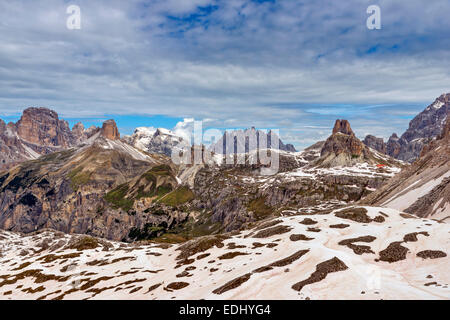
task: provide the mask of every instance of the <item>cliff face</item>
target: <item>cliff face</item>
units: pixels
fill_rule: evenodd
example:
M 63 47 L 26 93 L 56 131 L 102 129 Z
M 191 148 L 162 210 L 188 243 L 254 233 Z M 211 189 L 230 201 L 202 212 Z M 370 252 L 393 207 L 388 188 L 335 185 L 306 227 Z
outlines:
M 443 125 L 442 131 L 437 138 L 422 148 L 420 158 L 407 168 L 403 169 L 401 173 L 393 178 L 384 186 L 379 190 L 365 198 L 363 203 L 377 204 L 396 209 L 423 217 L 430 217 L 444 221 L 450 218 L 450 117 L 447 116 L 446 124 Z
M 440 95 L 430 106 L 420 113 L 409 123 L 409 127 L 400 138 L 394 132 L 385 144 L 381 138 L 376 138 L 369 135 L 364 139 L 364 143 L 368 146 L 378 151 L 400 160 L 411 162 L 415 161 L 420 155 L 423 148 L 433 139 L 439 136 L 443 130 L 444 125 L 446 121 L 448 113 L 450 112 L 450 93 Z
M 101 130 L 101 135 L 106 138 L 112 140 L 116 140 L 120 139 L 120 135 L 116 124 L 114 120 L 111 119 L 104 122 L 102 127 Z
M 29 108 L 23 111 L 23 114 L 17 123 L 10 123 L 7 125 L 0 119 L 0 170 L 9 168 L 20 162 L 37 158 L 42 155 L 48 154 L 66 149 L 77 145 L 85 141 L 96 131 L 94 130 L 86 131 L 81 123 L 75 125 L 71 131 L 67 121 L 59 119 L 58 114 L 54 111 L 44 108 Z
M 315 166 L 323 167 L 352 166 L 358 163 L 366 163 L 372 165 L 376 165 L 380 164 L 385 165 L 394 164 L 394 159 L 375 153 L 370 150 L 357 138 L 351 128 L 350 123 L 346 120 L 336 120 L 331 136 L 326 140 L 321 149 L 320 154 L 320 158 L 315 162 Z
M 387 152 L 387 149 L 386 145 L 383 140 L 383 138 L 378 138 L 372 135 L 367 135 L 363 141 L 364 144 L 369 147 L 375 150 L 384 154 L 388 153 Z

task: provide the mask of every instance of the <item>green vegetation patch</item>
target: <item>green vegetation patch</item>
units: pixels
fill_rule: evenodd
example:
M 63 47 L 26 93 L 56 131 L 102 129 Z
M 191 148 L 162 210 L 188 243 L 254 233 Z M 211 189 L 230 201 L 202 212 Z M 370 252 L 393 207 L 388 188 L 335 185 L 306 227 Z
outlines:
M 144 240 L 150 240 L 157 237 L 163 233 L 165 232 L 165 228 L 161 226 L 154 226 L 148 223 L 147 222 L 142 229 L 136 228 L 132 228 L 129 233 L 129 238 L 139 241 Z
M 105 200 L 113 205 L 113 208 L 117 209 L 122 208 L 123 210 L 128 211 L 133 207 L 134 201 L 133 199 L 128 199 L 125 197 L 127 193 L 129 188 L 128 185 L 124 184 L 112 190 L 105 195 Z
M 71 188 L 76 192 L 80 186 L 81 186 L 89 182 L 90 178 L 91 178 L 92 172 L 85 172 L 83 171 L 83 167 L 78 167 L 69 173 L 68 176 L 71 181 Z
M 186 186 L 185 186 L 178 188 L 160 199 L 159 202 L 163 203 L 169 206 L 175 207 L 190 201 L 194 199 L 195 197 L 194 193 Z

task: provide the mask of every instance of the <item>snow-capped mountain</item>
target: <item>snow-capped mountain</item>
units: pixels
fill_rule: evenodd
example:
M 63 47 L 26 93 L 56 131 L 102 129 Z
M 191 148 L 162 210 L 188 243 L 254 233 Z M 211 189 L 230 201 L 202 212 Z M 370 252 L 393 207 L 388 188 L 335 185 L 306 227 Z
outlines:
M 124 136 L 124 141 L 137 148 L 150 153 L 155 153 L 164 154 L 170 157 L 173 150 L 178 150 L 180 151 L 187 147 L 190 147 L 190 143 L 181 136 L 170 130 L 164 128 L 142 127 L 138 127 L 131 136 Z

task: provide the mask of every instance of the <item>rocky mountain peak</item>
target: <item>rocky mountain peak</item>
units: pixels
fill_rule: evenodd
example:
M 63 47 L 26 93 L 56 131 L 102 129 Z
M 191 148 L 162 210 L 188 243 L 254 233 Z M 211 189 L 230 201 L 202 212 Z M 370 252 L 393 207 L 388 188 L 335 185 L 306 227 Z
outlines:
M 338 133 L 342 133 L 348 135 L 353 135 L 354 137 L 354 133 L 351 128 L 350 124 L 348 120 L 345 120 L 337 119 L 334 126 L 332 133 L 334 134 Z
M 367 135 L 363 141 L 363 143 L 367 146 L 384 154 L 386 153 L 386 145 L 384 142 L 383 138 L 378 138 L 372 135 Z
M 120 134 L 118 130 L 117 126 L 114 120 L 112 119 L 111 119 L 104 122 L 101 129 L 101 135 L 106 138 L 112 140 L 116 140 L 120 139 Z
M 67 122 L 63 120 L 59 120 L 58 114 L 54 111 L 46 108 L 36 108 L 32 107 L 25 110 L 24 111 L 20 119 L 15 125 L 18 136 L 24 140 L 31 143 L 46 146 L 57 146 L 68 147 L 70 144 L 70 130 Z

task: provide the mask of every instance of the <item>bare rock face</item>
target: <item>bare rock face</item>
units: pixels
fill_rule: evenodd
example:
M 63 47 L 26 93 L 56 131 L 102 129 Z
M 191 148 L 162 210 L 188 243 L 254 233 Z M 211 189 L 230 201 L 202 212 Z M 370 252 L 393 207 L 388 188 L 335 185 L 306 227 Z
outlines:
M 85 130 L 81 123 L 75 125 L 71 131 L 66 120 L 59 119 L 58 114 L 54 111 L 44 108 L 29 108 L 24 111 L 22 116 L 17 123 L 10 123 L 7 125 L 0 119 L 0 170 L 9 168 L 23 161 L 39 158 L 39 156 L 48 154 L 75 146 L 85 141 L 95 130 L 91 131 Z
M 372 138 L 366 140 L 369 136 L 363 141 L 366 145 L 397 159 L 409 162 L 412 162 L 418 159 L 424 146 L 441 134 L 450 110 L 450 93 L 440 95 L 430 106 L 420 113 L 409 123 L 409 127 L 401 137 L 394 133 L 385 144 L 380 141 L 374 142 Z
M 17 122 L 16 127 L 17 134 L 25 141 L 44 146 L 55 146 L 68 147 L 73 143 L 70 129 L 67 122 L 59 119 L 58 114 L 54 111 L 44 108 L 27 108 L 23 113 L 21 119 Z
M 362 162 L 363 152 L 365 148 L 363 144 L 354 134 L 348 121 L 346 120 L 336 120 L 336 122 L 331 135 L 325 142 L 321 150 L 321 156 L 318 160 L 317 165 L 328 167 L 341 166 L 347 166 L 352 165 L 357 162 Z
M 120 134 L 118 130 L 117 126 L 114 120 L 111 119 L 104 122 L 102 127 L 101 130 L 101 135 L 106 138 L 112 140 L 116 140 L 120 139 Z
M 363 141 L 364 144 L 369 147 L 375 150 L 384 154 L 388 153 L 387 152 L 387 149 L 386 145 L 383 140 L 383 138 L 378 138 L 372 135 L 367 135 Z
M 422 148 L 420 158 L 415 161 L 412 165 L 405 168 L 385 185 L 362 201 L 367 204 L 381 204 L 389 208 L 397 208 L 402 211 L 422 217 L 431 217 L 435 219 L 443 221 L 450 218 L 450 178 L 448 174 L 450 170 L 450 118 L 447 114 L 447 120 L 440 135 Z
M 351 128 L 350 124 L 348 120 L 342 120 L 338 119 L 337 121 L 336 119 L 335 125 L 332 132 L 333 135 L 337 133 L 342 133 L 348 135 L 354 136 L 354 134 Z

